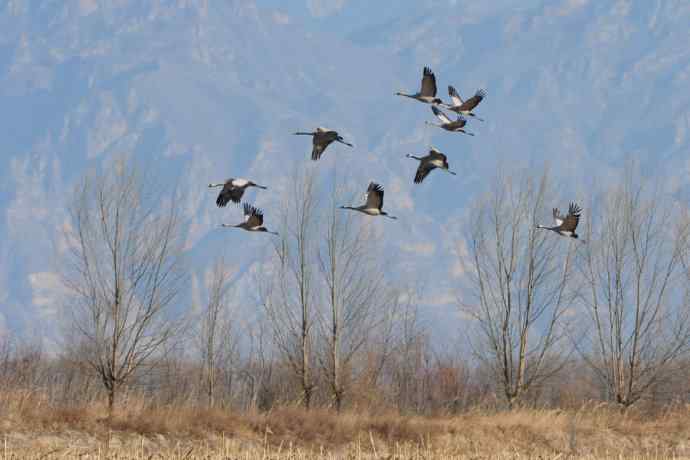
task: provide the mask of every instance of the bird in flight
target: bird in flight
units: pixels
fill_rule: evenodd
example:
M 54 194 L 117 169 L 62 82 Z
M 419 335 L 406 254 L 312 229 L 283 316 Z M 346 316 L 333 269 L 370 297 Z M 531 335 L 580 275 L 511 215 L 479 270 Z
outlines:
M 411 98 L 427 104 L 442 104 L 442 100 L 436 97 L 437 91 L 436 79 L 434 74 L 429 67 L 424 67 L 420 91 L 414 94 L 408 94 L 397 91 L 396 95 Z
M 449 119 L 447 115 L 436 107 L 432 106 L 431 108 L 434 115 L 442 122 L 439 124 L 427 121 L 426 122 L 427 124 L 439 127 L 448 131 L 455 132 L 459 132 L 467 135 L 474 136 L 474 134 L 463 129 L 467 122 L 467 120 L 460 115 L 458 115 L 457 119 L 453 121 Z
M 397 217 L 389 215 L 388 213 L 382 210 L 383 204 L 384 190 L 381 185 L 371 182 L 368 187 L 366 194 L 366 203 L 363 205 L 355 207 L 345 206 L 340 206 L 341 209 L 347 209 L 361 212 L 371 216 L 384 216 L 393 219 L 397 219 Z
M 551 230 L 562 236 L 576 239 L 580 237 L 575 233 L 580 217 L 582 209 L 576 203 L 570 203 L 567 216 L 562 216 L 557 208 L 553 208 L 553 215 L 555 226 L 551 226 L 537 225 L 537 228 Z
M 222 187 L 222 189 L 217 198 L 216 203 L 218 207 L 225 207 L 229 201 L 233 201 L 235 203 L 240 203 L 242 197 L 246 189 L 250 187 L 254 187 L 266 190 L 267 187 L 260 185 L 246 179 L 240 178 L 231 178 L 222 183 L 212 183 L 208 185 L 209 188 Z
M 453 86 L 448 86 L 448 92 L 451 100 L 451 104 L 442 104 L 442 106 L 460 115 L 467 117 L 473 117 L 480 121 L 484 121 L 483 119 L 476 116 L 472 111 L 484 98 L 486 94 L 485 90 L 480 89 L 471 97 L 465 101 L 463 101 L 459 94 Z
M 327 147 L 334 141 L 344 144 L 350 147 L 354 146 L 350 143 L 346 142 L 336 131 L 321 127 L 319 127 L 313 132 L 296 132 L 295 135 L 308 135 L 313 137 L 313 146 L 311 159 L 315 161 L 319 159 Z
M 263 212 L 259 209 L 253 206 L 248 203 L 244 203 L 244 211 L 245 221 L 239 224 L 234 225 L 230 224 L 221 224 L 222 227 L 239 228 L 247 231 L 258 232 L 266 232 L 275 235 L 279 233 L 270 231 L 263 226 Z
M 456 176 L 456 173 L 448 169 L 449 167 L 446 155 L 442 153 L 432 146 L 427 156 L 420 157 L 409 154 L 405 157 L 414 159 L 420 162 L 415 175 L 414 181 L 415 185 L 421 183 L 431 171 L 437 168 Z

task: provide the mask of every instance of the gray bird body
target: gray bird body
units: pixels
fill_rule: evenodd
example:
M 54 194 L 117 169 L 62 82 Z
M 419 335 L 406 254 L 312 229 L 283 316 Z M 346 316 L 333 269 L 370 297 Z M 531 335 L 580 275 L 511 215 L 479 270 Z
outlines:
M 250 187 L 254 187 L 262 189 L 267 189 L 267 187 L 260 185 L 246 179 L 240 178 L 231 178 L 222 183 L 212 183 L 208 185 L 209 188 L 222 187 L 222 189 L 217 198 L 216 203 L 218 207 L 225 207 L 229 201 L 236 203 L 240 203 L 242 197 L 246 189 Z
M 370 216 L 384 216 L 393 219 L 397 219 L 397 217 L 389 215 L 388 213 L 382 210 L 384 191 L 380 184 L 371 182 L 368 187 L 366 194 L 366 200 L 365 204 L 357 207 L 344 206 L 340 206 L 341 209 L 346 209 L 361 212 Z
M 448 116 L 436 107 L 432 106 L 431 108 L 434 115 L 442 122 L 439 124 L 427 121 L 426 123 L 430 125 L 436 126 L 448 131 L 453 132 L 459 132 L 467 135 L 474 136 L 474 134 L 466 131 L 463 129 L 467 122 L 466 119 L 459 115 L 456 120 L 452 120 L 448 118 Z
M 463 116 L 473 117 L 480 121 L 485 121 L 474 114 L 473 110 L 483 99 L 486 95 L 486 92 L 482 89 L 478 90 L 472 97 L 465 101 L 463 101 L 459 94 L 453 86 L 448 86 L 448 92 L 451 100 L 451 104 L 442 104 L 443 107 L 456 113 Z
M 396 95 L 414 99 L 423 103 L 432 104 L 442 104 L 442 100 L 436 97 L 437 92 L 437 88 L 435 76 L 429 67 L 424 67 L 423 71 L 423 75 L 421 83 L 420 91 L 414 94 L 408 94 L 397 91 Z
M 351 143 L 346 142 L 336 131 L 323 127 L 319 127 L 313 132 L 296 132 L 295 135 L 309 135 L 313 137 L 312 160 L 316 161 L 321 157 L 327 147 L 333 142 L 338 142 L 353 148 Z
M 245 221 L 239 224 L 234 225 L 230 224 L 221 224 L 222 227 L 237 228 L 253 232 L 264 232 L 276 235 L 279 233 L 270 231 L 263 226 L 263 212 L 259 209 L 245 202 L 243 208 L 244 211 Z
M 456 173 L 449 170 L 449 166 L 446 155 L 442 153 L 432 146 L 429 152 L 425 157 L 419 157 L 407 154 L 406 157 L 418 160 L 420 163 L 415 174 L 414 183 L 417 184 L 421 183 L 432 170 L 436 169 L 440 169 L 456 176 Z
M 579 222 L 582 209 L 576 203 L 570 203 L 567 216 L 562 216 L 557 208 L 553 208 L 553 215 L 555 226 L 551 226 L 537 225 L 536 227 L 540 229 L 544 229 L 552 231 L 562 236 L 576 239 L 580 238 L 575 231 Z

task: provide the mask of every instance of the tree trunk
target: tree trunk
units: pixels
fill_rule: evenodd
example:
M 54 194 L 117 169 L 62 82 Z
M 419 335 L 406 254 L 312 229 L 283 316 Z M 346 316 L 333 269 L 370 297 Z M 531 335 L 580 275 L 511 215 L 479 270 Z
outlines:
M 108 388 L 108 421 L 112 420 L 114 411 L 116 396 L 116 387 L 115 382 L 111 382 Z
M 309 410 L 311 405 L 312 389 L 309 385 L 306 380 L 303 383 L 303 403 L 305 410 Z
M 335 408 L 337 413 L 340 414 L 342 407 L 343 398 L 343 394 L 342 390 L 338 389 L 337 389 L 335 390 L 334 391 L 334 402 Z
M 208 372 L 207 390 L 208 402 L 208 406 L 212 408 L 214 405 L 214 397 L 215 369 L 212 364 Z
M 301 345 L 302 357 L 301 363 L 302 367 L 301 372 L 303 399 L 303 404 L 305 409 L 309 410 L 311 405 L 312 389 L 310 370 L 310 347 L 308 329 L 309 325 L 308 320 L 307 302 L 303 301 L 302 326 L 302 341 Z

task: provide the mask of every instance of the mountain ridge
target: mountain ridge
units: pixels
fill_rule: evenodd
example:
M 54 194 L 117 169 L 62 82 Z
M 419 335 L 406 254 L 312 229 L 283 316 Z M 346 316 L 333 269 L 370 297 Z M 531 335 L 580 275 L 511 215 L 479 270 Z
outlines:
M 71 189 L 88 168 L 103 167 L 118 154 L 129 154 L 145 162 L 187 192 L 180 203 L 187 226 L 187 243 L 197 279 L 208 268 L 207 248 L 249 241 L 234 257 L 244 260 L 239 271 L 248 273 L 262 260 L 254 255 L 267 241 L 216 231 L 219 222 L 237 220 L 240 211 L 216 209 L 206 183 L 234 176 L 250 177 L 270 186 L 269 193 L 250 195 L 269 212 L 286 187 L 285 168 L 317 168 L 323 181 L 334 167 L 347 173 L 347 186 L 356 192 L 374 178 L 386 188 L 386 207 L 403 217 L 399 226 L 386 226 L 386 251 L 395 257 L 397 277 L 414 277 L 421 273 L 440 282 L 424 299 L 431 325 L 450 334 L 460 323 L 444 321 L 452 313 L 457 273 L 454 253 L 468 202 L 482 192 L 498 169 L 540 171 L 548 164 L 564 196 L 583 194 L 592 183 L 615 180 L 633 158 L 648 177 L 664 178 L 669 193 L 688 193 L 688 133 L 690 129 L 690 50 L 687 46 L 690 7 L 683 2 L 505 1 L 482 6 L 466 1 L 402 1 L 397 9 L 359 0 L 323 2 L 232 1 L 221 4 L 204 1 L 121 1 L 117 6 L 85 1 L 68 3 L 10 1 L 0 11 L 0 137 L 2 141 L 0 201 L 0 313 L 6 329 L 25 331 L 37 321 L 50 330 L 60 308 L 60 291 L 54 260 L 62 250 L 61 233 L 69 219 L 65 208 Z M 437 75 L 440 96 L 447 100 L 446 87 L 451 83 L 465 96 L 483 86 L 489 94 L 478 110 L 487 123 L 470 122 L 475 138 L 452 134 L 423 124 L 433 116 L 427 106 L 393 96 L 396 90 L 417 91 L 423 65 L 430 65 Z M 429 183 L 413 186 L 414 163 L 404 158 L 405 153 L 423 154 L 431 144 L 447 154 L 459 177 L 431 177 Z M 317 165 L 309 164 L 309 144 L 289 133 L 322 125 L 335 128 L 357 148 L 331 148 Z M 239 284 L 248 288 L 251 280 L 240 276 Z

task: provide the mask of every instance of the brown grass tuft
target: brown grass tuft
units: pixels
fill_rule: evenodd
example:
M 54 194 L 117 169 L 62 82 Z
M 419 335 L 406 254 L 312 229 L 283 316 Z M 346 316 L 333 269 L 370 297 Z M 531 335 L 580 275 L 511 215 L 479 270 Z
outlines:
M 520 409 L 503 412 L 474 411 L 455 417 L 406 417 L 391 413 L 374 414 L 347 412 L 340 415 L 325 409 L 307 411 L 293 407 L 280 407 L 265 413 L 237 413 L 229 410 L 180 405 L 150 407 L 142 400 L 131 398 L 108 422 L 102 403 L 73 407 L 52 407 L 40 399 L 32 401 L 32 395 L 21 395 L 21 402 L 5 396 L 0 398 L 5 404 L 0 407 L 0 431 L 17 459 L 35 452 L 49 453 L 45 458 L 59 458 L 68 450 L 75 452 L 118 452 L 119 458 L 148 458 L 149 454 L 170 458 L 183 458 L 188 449 L 193 449 L 188 458 L 347 458 L 389 458 L 544 458 L 677 458 L 690 457 L 690 406 L 679 406 L 651 416 L 636 410 L 623 411 L 603 405 L 588 406 L 575 411 Z M 49 449 L 63 449 L 53 455 Z M 319 457 L 322 451 L 331 455 Z

